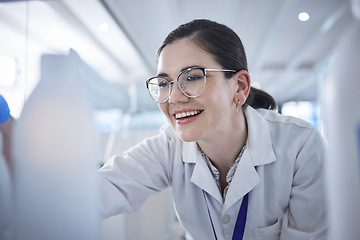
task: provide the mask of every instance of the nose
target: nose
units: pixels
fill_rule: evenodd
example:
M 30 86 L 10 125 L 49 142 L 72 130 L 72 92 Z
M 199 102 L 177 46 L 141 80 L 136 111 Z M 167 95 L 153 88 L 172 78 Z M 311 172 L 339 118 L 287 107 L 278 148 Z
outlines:
M 178 84 L 177 82 L 173 82 L 172 87 L 169 98 L 168 100 L 169 104 L 174 104 L 174 103 L 187 101 L 190 98 L 183 94 L 183 93 L 180 89 Z

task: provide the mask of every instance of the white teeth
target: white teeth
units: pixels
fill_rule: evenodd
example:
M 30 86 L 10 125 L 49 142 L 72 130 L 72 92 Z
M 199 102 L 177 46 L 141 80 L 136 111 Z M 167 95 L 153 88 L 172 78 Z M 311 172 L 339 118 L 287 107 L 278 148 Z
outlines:
M 199 110 L 195 110 L 195 111 L 186 112 L 178 113 L 175 115 L 175 118 L 178 119 L 189 116 L 191 116 L 199 114 L 200 112 Z

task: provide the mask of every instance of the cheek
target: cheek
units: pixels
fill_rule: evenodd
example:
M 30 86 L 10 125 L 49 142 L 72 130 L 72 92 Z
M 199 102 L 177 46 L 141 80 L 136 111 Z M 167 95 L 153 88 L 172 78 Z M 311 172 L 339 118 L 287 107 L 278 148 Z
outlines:
M 233 95 L 231 91 L 223 91 L 219 94 L 213 94 L 211 98 L 207 100 L 207 104 L 208 108 L 213 116 L 211 116 L 217 120 L 223 118 L 223 117 L 228 118 L 231 116 L 232 110 L 234 110 L 234 99 Z M 221 91 L 217 92 L 218 93 Z

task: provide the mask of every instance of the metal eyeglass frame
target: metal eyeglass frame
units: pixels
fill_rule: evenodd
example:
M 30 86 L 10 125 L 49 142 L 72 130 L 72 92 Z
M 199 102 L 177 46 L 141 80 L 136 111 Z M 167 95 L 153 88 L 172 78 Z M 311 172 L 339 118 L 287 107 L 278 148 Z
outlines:
M 179 88 L 184 95 L 190 98 L 192 98 L 199 97 L 203 92 L 205 88 L 206 82 L 206 73 L 207 71 L 218 72 L 232 72 L 236 73 L 238 71 L 226 69 L 212 69 L 201 67 L 189 67 L 180 72 L 180 74 L 178 75 L 176 80 L 178 84 Z M 165 77 L 161 76 L 156 76 L 149 78 L 146 82 L 146 86 L 150 95 L 156 103 L 164 103 L 169 100 L 169 98 L 171 94 L 172 88 L 172 84 L 175 82 L 169 80 Z M 179 79 L 181 75 L 187 72 L 189 72 L 194 69 L 199 69 L 203 72 L 204 76 L 204 86 L 202 90 L 198 95 L 192 96 L 184 92 L 183 88 L 180 84 Z M 167 98 L 163 101 L 159 102 L 156 100 L 155 99 L 151 93 L 149 87 L 149 83 L 153 78 L 158 78 L 163 79 L 168 82 L 169 86 L 170 84 L 169 91 Z

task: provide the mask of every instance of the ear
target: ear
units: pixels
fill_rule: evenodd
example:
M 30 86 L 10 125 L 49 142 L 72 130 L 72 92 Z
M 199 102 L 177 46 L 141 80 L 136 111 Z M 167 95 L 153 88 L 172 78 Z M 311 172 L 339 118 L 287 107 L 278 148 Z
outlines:
M 237 72 L 233 77 L 236 82 L 236 87 L 237 87 L 234 98 L 235 104 L 238 104 L 243 105 L 245 102 L 249 94 L 251 85 L 250 77 L 249 73 L 245 70 L 240 70 L 242 71 Z

